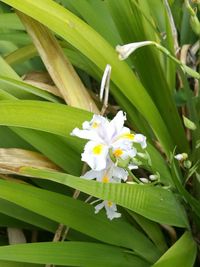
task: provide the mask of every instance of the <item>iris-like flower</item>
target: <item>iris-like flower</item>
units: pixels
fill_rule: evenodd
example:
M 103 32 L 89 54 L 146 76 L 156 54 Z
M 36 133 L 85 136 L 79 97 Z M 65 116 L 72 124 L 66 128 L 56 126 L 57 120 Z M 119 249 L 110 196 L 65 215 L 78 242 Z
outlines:
M 107 167 L 103 170 L 99 171 L 91 170 L 85 173 L 82 177 L 83 178 L 90 180 L 95 179 L 99 182 L 106 183 L 121 183 L 122 180 L 126 181 L 128 177 L 128 172 L 122 168 L 117 167 L 110 159 L 107 163 Z M 122 215 L 121 214 L 117 212 L 117 209 L 116 204 L 110 201 L 103 201 L 102 203 L 98 204 L 95 208 L 95 213 L 98 213 L 101 209 L 105 208 L 107 216 L 110 220 L 115 219 L 113 218 L 118 218 Z
M 91 121 L 84 122 L 82 126 L 82 130 L 76 128 L 72 131 L 71 135 L 79 137 L 85 139 L 90 140 L 85 146 L 84 151 L 82 154 L 82 161 L 84 161 L 94 170 L 100 171 L 106 168 L 106 164 L 109 157 L 109 151 L 111 151 L 113 155 L 116 159 L 123 159 L 132 158 L 136 156 L 137 152 L 136 148 L 133 147 L 133 143 L 139 143 L 143 149 L 146 147 L 146 137 L 141 134 L 132 134 L 129 128 L 124 127 L 124 122 L 126 118 L 122 111 L 119 111 L 115 117 L 111 121 L 99 115 L 94 115 Z
M 105 207 L 107 217 L 111 220 L 115 218 L 117 218 L 121 217 L 121 213 L 118 213 L 117 210 L 116 203 L 115 205 L 112 201 L 108 201 L 106 200 L 96 206 L 95 207 L 95 213 L 98 213 L 101 209 Z
M 124 181 L 126 181 L 128 177 L 128 172 L 122 168 L 115 166 L 115 164 L 111 161 L 110 161 L 107 167 L 101 171 L 91 170 L 85 173 L 82 177 L 89 180 L 95 179 L 99 182 L 108 183 L 119 183 L 123 180 Z

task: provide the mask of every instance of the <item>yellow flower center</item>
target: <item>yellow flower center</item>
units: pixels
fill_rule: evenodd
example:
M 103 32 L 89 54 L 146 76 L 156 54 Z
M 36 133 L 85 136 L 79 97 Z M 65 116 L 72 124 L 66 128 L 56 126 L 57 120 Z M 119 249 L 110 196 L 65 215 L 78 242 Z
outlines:
M 104 177 L 103 175 L 102 182 L 104 183 L 108 183 L 109 181 L 109 177 L 105 175 Z
M 93 128 L 95 129 L 99 127 L 99 123 L 97 122 L 93 122 L 92 127 Z
M 119 137 L 120 139 L 123 138 L 131 140 L 135 139 L 134 138 L 134 134 L 129 133 L 125 133 L 119 136 L 121 137 Z
M 124 152 L 120 149 L 116 149 L 115 151 L 114 149 L 113 155 L 116 157 L 120 157 L 123 153 Z
M 108 201 L 107 202 L 108 207 L 112 207 L 113 203 L 114 202 Z
M 96 146 L 92 149 L 93 154 L 98 155 L 100 155 L 101 154 L 103 149 L 103 145 L 101 144 L 100 144 Z

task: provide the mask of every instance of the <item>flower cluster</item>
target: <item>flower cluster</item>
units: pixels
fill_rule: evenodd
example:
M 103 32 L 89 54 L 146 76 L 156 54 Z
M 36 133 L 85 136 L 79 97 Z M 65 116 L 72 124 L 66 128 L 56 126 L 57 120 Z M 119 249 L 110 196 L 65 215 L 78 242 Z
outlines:
M 120 167 L 119 161 L 120 162 L 126 161 L 127 167 L 129 169 L 138 169 L 137 165 L 131 161 L 137 154 L 137 150 L 134 146 L 134 142 L 140 144 L 143 149 L 146 148 L 146 137 L 141 134 L 135 134 L 131 133 L 130 129 L 124 126 L 124 122 L 126 118 L 125 114 L 120 110 L 115 117 L 110 121 L 104 117 L 99 115 L 94 115 L 91 121 L 85 121 L 82 125 L 82 129 L 75 128 L 70 135 L 89 140 L 84 147 L 84 151 L 82 154 L 82 161 L 86 162 L 90 167 L 92 169 L 84 174 L 83 178 L 88 179 L 95 179 L 100 182 L 107 183 L 112 182 L 119 183 L 128 179 L 128 173 L 126 169 Z M 117 212 L 117 207 L 112 201 L 104 201 L 95 207 L 95 212 L 97 213 L 104 207 L 105 207 L 107 215 L 110 220 L 120 217 L 122 215 Z

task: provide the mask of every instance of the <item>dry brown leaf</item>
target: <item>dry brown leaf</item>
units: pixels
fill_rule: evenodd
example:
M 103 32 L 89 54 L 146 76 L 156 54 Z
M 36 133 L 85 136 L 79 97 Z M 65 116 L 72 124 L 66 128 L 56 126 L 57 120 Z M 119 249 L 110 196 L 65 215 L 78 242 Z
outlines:
M 59 170 L 59 167 L 57 166 L 53 163 L 47 158 L 41 154 L 37 152 L 29 151 L 23 149 L 7 148 L 9 149 L 1 148 L 0 149 L 0 173 L 5 174 L 9 174 L 18 173 L 18 170 L 22 167 L 33 167 L 45 169 L 55 170 Z

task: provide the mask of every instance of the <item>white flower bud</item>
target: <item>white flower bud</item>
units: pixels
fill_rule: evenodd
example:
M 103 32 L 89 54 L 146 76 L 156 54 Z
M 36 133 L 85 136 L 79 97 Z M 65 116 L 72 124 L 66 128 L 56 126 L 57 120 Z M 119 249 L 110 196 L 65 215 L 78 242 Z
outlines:
M 139 178 L 139 180 L 143 183 L 149 183 L 149 180 L 146 178 Z
M 151 181 L 156 181 L 158 179 L 158 175 L 150 175 L 149 178 Z
M 187 153 L 180 153 L 182 154 L 178 154 L 173 157 L 179 161 L 183 161 L 187 159 L 188 157 Z
M 154 44 L 154 42 L 150 41 L 144 41 L 140 42 L 130 43 L 122 46 L 118 45 L 116 46 L 116 50 L 119 54 L 119 59 L 122 60 L 123 60 L 129 57 L 129 55 L 135 51 L 137 49 L 141 47 Z

